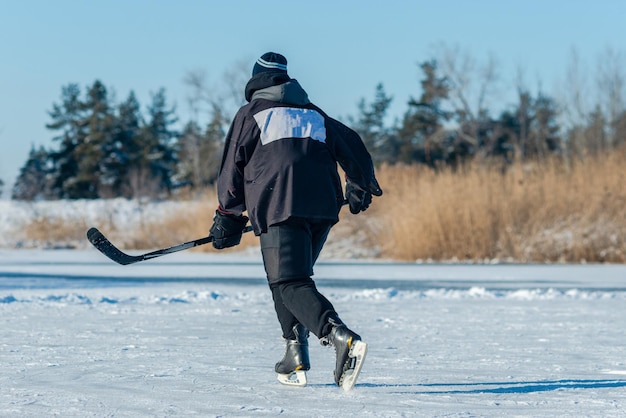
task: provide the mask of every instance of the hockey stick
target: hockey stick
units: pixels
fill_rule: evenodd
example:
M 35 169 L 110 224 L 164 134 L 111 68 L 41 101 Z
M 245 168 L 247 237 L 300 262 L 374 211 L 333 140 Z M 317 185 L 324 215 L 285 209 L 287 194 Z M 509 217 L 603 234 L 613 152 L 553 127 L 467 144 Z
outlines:
M 187 242 L 170 247 L 135 256 L 124 253 L 114 245 L 96 228 L 91 227 L 87 232 L 87 237 L 90 243 L 103 254 L 116 263 L 123 265 L 127 265 L 159 257 L 168 254 L 184 250 L 208 243 L 213 242 L 213 237 L 206 237 Z M 244 233 L 253 230 L 252 226 L 246 226 L 243 231 Z
M 209 243 L 213 241 L 213 237 L 205 237 L 166 248 L 143 254 L 134 256 L 125 253 L 112 244 L 97 228 L 93 227 L 87 231 L 87 238 L 92 245 L 103 254 L 116 263 L 123 265 L 128 265 L 184 250 Z M 243 233 L 254 230 L 250 224 L 243 229 Z M 342 206 L 347 205 L 348 201 L 344 199 Z

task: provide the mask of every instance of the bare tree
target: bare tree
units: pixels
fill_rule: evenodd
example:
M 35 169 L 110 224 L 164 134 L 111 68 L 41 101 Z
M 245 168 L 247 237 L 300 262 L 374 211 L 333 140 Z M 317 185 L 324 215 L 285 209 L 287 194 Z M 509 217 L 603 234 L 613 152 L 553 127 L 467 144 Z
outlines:
M 209 119 L 213 112 L 219 111 L 224 115 L 234 115 L 238 108 L 245 104 L 244 91 L 245 86 L 250 76 L 250 66 L 248 60 L 240 60 L 234 64 L 231 68 L 223 73 L 218 83 L 210 83 L 207 71 L 200 69 L 189 71 L 184 78 L 184 84 L 188 86 L 190 90 L 187 100 L 195 122 L 199 123 L 200 115 L 209 115 Z
M 440 66 L 441 74 L 446 78 L 449 88 L 449 98 L 456 112 L 459 122 L 470 127 L 470 134 L 477 141 L 480 122 L 486 115 L 489 100 L 496 91 L 499 79 L 497 59 L 490 52 L 484 65 L 479 65 L 473 56 L 461 50 L 459 46 L 450 47 L 444 44 L 439 44 L 435 53 L 436 59 Z
M 224 82 L 225 90 L 224 94 L 222 97 L 225 104 L 225 110 L 234 112 L 238 108 L 245 104 L 244 89 L 251 75 L 251 69 L 250 62 L 254 61 L 247 59 L 243 59 L 238 61 L 228 70 L 222 76 Z M 234 109 L 229 108 L 233 105 Z
M 613 146 L 616 141 L 615 134 L 617 124 L 626 109 L 625 105 L 626 101 L 626 84 L 625 55 L 620 51 L 616 51 L 609 46 L 599 56 L 597 60 L 597 71 L 596 78 L 598 97 L 598 105 L 606 117 L 608 134 L 607 136 L 608 146 Z
M 222 102 L 216 89 L 209 86 L 207 82 L 207 73 L 203 70 L 189 71 L 184 80 L 190 91 L 187 101 L 192 115 L 192 121 L 186 125 L 182 135 L 179 140 L 179 153 L 180 159 L 177 173 L 178 181 L 182 183 L 190 182 L 194 186 L 199 186 L 211 181 L 211 176 L 206 174 L 205 166 L 208 160 L 216 160 L 215 156 L 209 155 L 214 153 L 212 144 L 208 144 L 208 138 L 204 135 L 201 125 L 210 125 L 212 120 L 223 113 Z M 202 117 L 203 122 L 199 122 Z
M 593 106 L 589 86 L 589 78 L 588 71 L 581 59 L 578 50 L 573 46 L 569 55 L 569 61 L 566 70 L 564 84 L 561 84 L 557 92 L 558 101 L 562 110 L 563 124 L 567 129 L 571 129 L 585 125 Z
M 213 182 L 217 174 L 221 160 L 221 154 L 222 142 L 231 120 L 237 109 L 245 103 L 244 90 L 246 83 L 250 76 L 250 68 L 242 61 L 237 63 L 222 75 L 221 82 L 217 83 L 209 83 L 207 72 L 203 70 L 189 71 L 184 79 L 184 83 L 189 87 L 189 94 L 187 100 L 192 116 L 191 122 L 186 125 L 183 134 L 179 140 L 179 154 L 181 158 L 177 172 L 178 181 L 182 184 L 191 184 L 195 186 L 205 186 Z
M 130 170 L 128 174 L 128 183 L 123 186 L 123 194 L 138 197 L 154 197 L 158 196 L 160 188 L 159 185 L 159 180 L 154 177 L 146 167 L 138 167 Z
M 193 121 L 199 124 L 200 114 L 210 114 L 214 107 L 218 105 L 219 101 L 213 91 L 207 84 L 207 74 L 205 70 L 201 69 L 197 69 L 188 72 L 183 79 L 184 84 L 189 88 L 189 93 L 187 97 L 187 102 L 191 112 Z

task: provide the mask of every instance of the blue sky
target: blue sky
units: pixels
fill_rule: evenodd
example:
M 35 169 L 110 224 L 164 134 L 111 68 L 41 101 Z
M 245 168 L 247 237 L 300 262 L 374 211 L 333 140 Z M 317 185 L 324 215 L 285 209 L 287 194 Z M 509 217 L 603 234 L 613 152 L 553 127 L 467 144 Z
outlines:
M 511 91 L 517 69 L 522 68 L 529 86 L 540 85 L 549 93 L 564 78 L 573 47 L 584 62 L 592 63 L 608 47 L 626 54 L 626 2 L 618 0 L 581 1 L 577 0 L 474 1 L 368 0 L 265 1 L 133 0 L 87 1 L 71 0 L 37 0 L 0 1 L 0 179 L 10 184 L 26 160 L 31 145 L 51 147 L 54 133 L 45 129 L 52 104 L 58 102 L 62 86 L 75 82 L 84 87 L 99 79 L 122 100 L 134 89 L 142 105 L 148 104 L 151 93 L 163 87 L 182 120 L 187 118 L 189 89 L 183 82 L 185 75 L 192 71 L 203 70 L 212 84 L 221 82 L 224 72 L 242 62 L 252 64 L 262 53 L 272 50 L 284 54 L 288 58 L 290 75 L 300 81 L 314 102 L 336 117 L 355 115 L 360 98 L 372 99 L 377 83 L 383 83 L 387 93 L 393 96 L 392 114 L 399 116 L 405 110 L 408 97 L 420 95 L 418 63 L 434 57 L 439 43 L 458 47 L 481 63 L 491 53 L 497 58 L 502 85 Z M 505 94 L 499 98 L 506 104 Z

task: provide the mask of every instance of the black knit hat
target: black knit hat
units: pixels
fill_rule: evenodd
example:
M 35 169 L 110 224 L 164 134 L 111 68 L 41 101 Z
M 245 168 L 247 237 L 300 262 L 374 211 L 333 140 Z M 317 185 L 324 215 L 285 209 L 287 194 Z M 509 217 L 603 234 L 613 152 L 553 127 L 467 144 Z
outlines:
M 252 77 L 262 72 L 287 73 L 287 59 L 283 55 L 273 52 L 267 52 L 260 57 L 253 66 Z

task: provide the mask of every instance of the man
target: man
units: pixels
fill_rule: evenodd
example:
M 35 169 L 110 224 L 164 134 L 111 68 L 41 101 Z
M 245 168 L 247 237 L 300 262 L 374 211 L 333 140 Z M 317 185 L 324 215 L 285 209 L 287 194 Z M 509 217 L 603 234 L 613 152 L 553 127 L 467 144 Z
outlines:
M 346 197 L 352 213 L 356 214 L 367 209 L 372 201 L 372 195 L 379 196 L 383 194 L 376 180 L 371 157 L 357 133 L 327 115 L 310 101 L 299 83 L 287 74 L 287 59 L 278 53 L 268 52 L 260 57 L 254 65 L 251 78 L 245 88 L 245 98 L 249 103 L 239 109 L 227 134 L 217 185 L 219 203 L 210 232 L 214 248 L 221 249 L 238 245 L 248 217 L 260 242 L 263 260 L 277 315 L 286 344 L 285 356 L 275 366 L 279 381 L 284 384 L 302 386 L 306 384 L 306 370 L 310 369 L 308 346 L 309 329 L 325 345 L 332 345 L 336 352 L 335 382 L 346 390 L 353 388 L 366 354 L 367 345 L 341 321 L 331 302 L 318 291 L 312 278 L 313 267 L 331 228 L 338 220 L 338 215 L 344 200 L 337 162 L 346 174 Z

